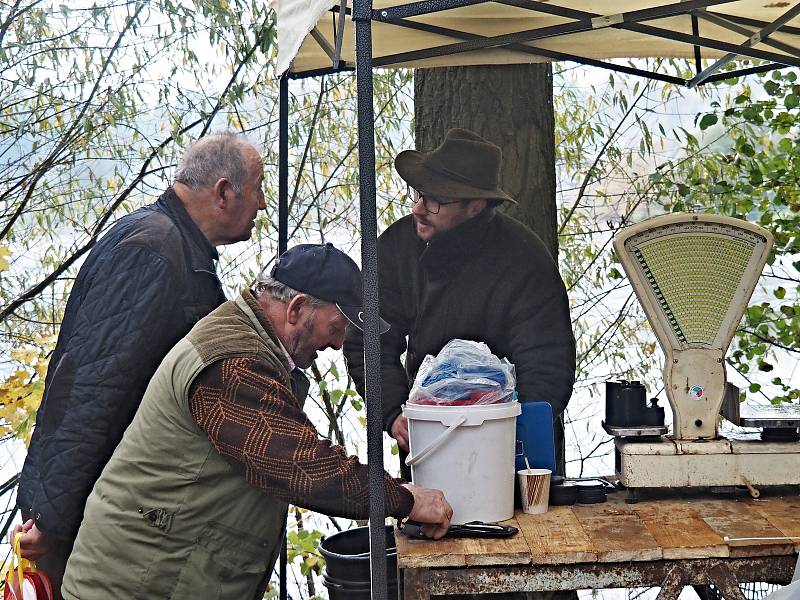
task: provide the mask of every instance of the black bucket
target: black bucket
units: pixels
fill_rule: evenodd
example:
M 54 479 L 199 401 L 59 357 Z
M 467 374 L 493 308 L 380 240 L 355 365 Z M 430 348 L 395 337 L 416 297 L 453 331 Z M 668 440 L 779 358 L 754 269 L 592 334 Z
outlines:
M 334 534 L 321 542 L 320 551 L 326 561 L 323 583 L 328 588 L 330 600 L 370 600 L 370 582 L 369 527 L 360 527 Z M 397 598 L 397 551 L 395 545 L 393 526 L 386 526 L 387 562 L 387 576 L 388 598 Z

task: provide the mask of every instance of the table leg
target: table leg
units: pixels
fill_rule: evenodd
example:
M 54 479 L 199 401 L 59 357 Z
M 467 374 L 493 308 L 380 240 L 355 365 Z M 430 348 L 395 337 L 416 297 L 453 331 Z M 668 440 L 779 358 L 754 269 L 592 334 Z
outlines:
M 413 569 L 407 568 L 402 570 L 403 576 L 403 598 L 400 600 L 431 600 L 431 596 L 429 586 L 425 579 L 425 574 L 428 569 Z
M 698 596 L 699 600 L 716 600 L 716 592 L 712 592 L 712 590 L 710 586 L 702 584 L 699 584 L 691 586 L 695 589 L 694 590 Z
M 656 600 L 676 600 L 685 586 L 688 582 L 688 577 L 684 570 L 677 566 L 669 571 L 661 585 L 661 589 Z
M 746 600 L 746 598 L 739 588 L 738 582 L 735 576 L 728 566 L 719 563 L 709 569 L 708 576 L 711 581 L 718 589 L 725 600 Z

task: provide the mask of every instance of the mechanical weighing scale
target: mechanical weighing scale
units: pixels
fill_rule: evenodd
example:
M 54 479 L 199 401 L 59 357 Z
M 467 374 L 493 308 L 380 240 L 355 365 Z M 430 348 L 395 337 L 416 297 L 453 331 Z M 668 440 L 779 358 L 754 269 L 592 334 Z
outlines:
M 800 442 L 798 438 L 800 408 L 797 404 L 759 407 L 740 407 L 738 389 L 726 380 L 725 355 L 774 242 L 770 233 L 758 226 L 738 219 L 706 214 L 672 214 L 653 218 L 619 231 L 613 245 L 664 353 L 663 385 L 673 412 L 672 434 L 668 435 L 660 412 L 661 423 L 654 422 L 653 413 L 664 409 L 644 406 L 644 388 L 637 382 L 609 383 L 605 431 L 615 436 L 616 469 L 620 482 L 634 493 L 637 488 L 746 486 L 757 497 L 757 486 L 800 484 Z M 760 432 L 720 435 L 720 413 L 735 425 L 763 428 Z M 619 400 L 630 404 L 635 395 L 642 406 L 620 418 Z M 612 408 L 617 407 L 614 419 L 609 417 Z

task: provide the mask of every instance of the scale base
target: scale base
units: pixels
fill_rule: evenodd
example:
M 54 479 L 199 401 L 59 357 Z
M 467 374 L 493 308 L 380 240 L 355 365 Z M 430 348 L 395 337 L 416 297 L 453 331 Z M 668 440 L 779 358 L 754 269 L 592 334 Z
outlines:
M 710 440 L 674 440 L 664 437 L 655 440 L 637 441 L 619 438 L 615 439 L 616 471 L 620 481 L 626 488 L 663 488 L 739 486 L 748 484 L 755 486 L 800 485 L 800 442 L 766 442 L 759 439 L 757 434 Z

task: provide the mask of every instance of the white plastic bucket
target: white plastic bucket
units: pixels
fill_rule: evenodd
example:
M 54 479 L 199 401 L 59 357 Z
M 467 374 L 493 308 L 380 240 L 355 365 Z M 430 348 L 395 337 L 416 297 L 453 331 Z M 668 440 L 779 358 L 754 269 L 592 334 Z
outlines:
M 473 521 L 495 522 L 511 518 L 514 512 L 515 446 L 515 430 L 516 418 L 521 412 L 519 403 L 515 401 L 501 404 L 464 406 L 437 406 L 406 404 L 402 411 L 408 419 L 410 454 L 405 463 L 411 466 L 413 484 L 442 490 L 454 511 L 452 523 L 461 524 Z

